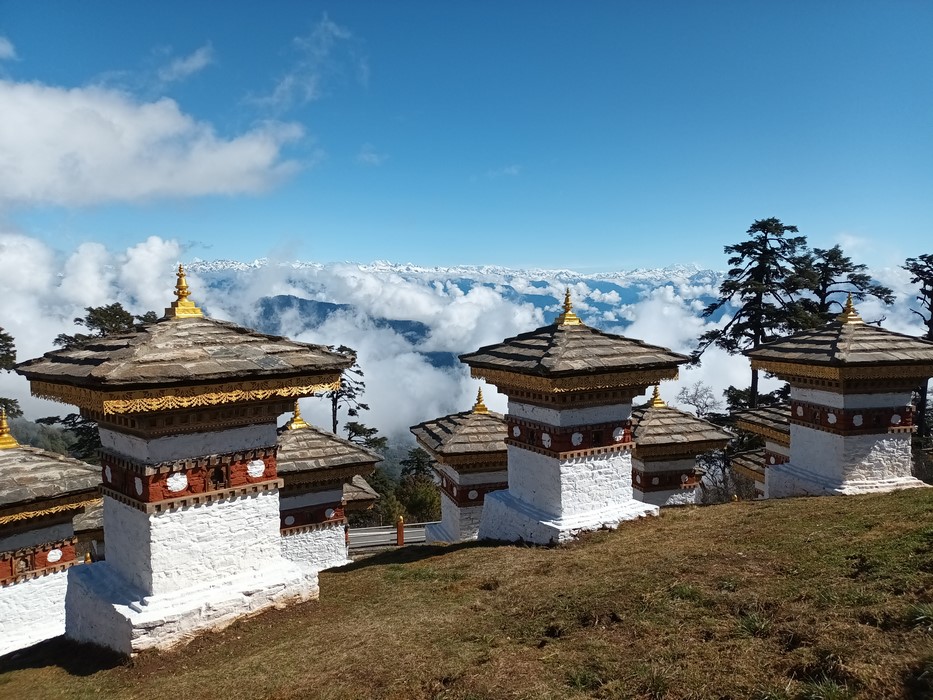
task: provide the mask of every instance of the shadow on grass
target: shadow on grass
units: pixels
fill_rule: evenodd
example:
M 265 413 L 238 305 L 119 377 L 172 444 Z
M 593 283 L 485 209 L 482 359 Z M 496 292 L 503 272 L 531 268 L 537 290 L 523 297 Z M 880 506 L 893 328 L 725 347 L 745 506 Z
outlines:
M 328 569 L 327 573 L 339 574 L 347 573 L 372 566 L 411 563 L 420 561 L 467 549 L 480 548 L 488 548 L 504 546 L 527 546 L 519 544 L 495 541 L 474 541 L 476 540 L 446 545 L 411 545 L 385 550 L 369 555 L 359 551 L 354 552 L 353 555 L 361 558 L 349 564 L 336 568 Z
M 38 669 L 55 666 L 74 676 L 89 676 L 101 671 L 124 665 L 127 661 L 126 657 L 96 645 L 79 643 L 60 636 L 8 654 L 0 656 L 0 674 L 27 669 Z

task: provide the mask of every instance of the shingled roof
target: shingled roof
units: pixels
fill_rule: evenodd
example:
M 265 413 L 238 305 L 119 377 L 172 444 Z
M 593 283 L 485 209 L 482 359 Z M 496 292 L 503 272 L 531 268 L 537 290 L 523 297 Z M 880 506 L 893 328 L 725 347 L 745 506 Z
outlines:
M 743 430 L 757 434 L 781 444 L 788 445 L 790 440 L 790 419 L 791 413 L 789 404 L 781 404 L 773 406 L 767 406 L 735 412 L 733 416 L 736 421 L 736 426 Z
M 933 342 L 887 330 L 873 325 L 865 324 L 855 311 L 850 297 L 842 314 L 834 321 L 818 329 L 804 331 L 766 343 L 745 353 L 757 365 L 764 367 L 774 363 L 785 363 L 845 367 L 888 365 L 930 365 L 933 369 Z
M 278 474 L 287 474 L 340 469 L 359 467 L 360 471 L 370 472 L 384 458 L 378 453 L 305 423 L 301 416 L 296 403 L 296 414 L 278 438 L 277 469 Z
M 542 377 L 557 378 L 596 373 L 616 373 L 636 370 L 673 369 L 689 361 L 688 357 L 642 341 L 600 331 L 585 325 L 573 314 L 568 291 L 564 304 L 564 312 L 551 324 L 459 356 L 460 360 L 470 366 L 476 377 L 482 374 L 476 370 L 495 370 Z
M 178 298 L 159 321 L 136 326 L 132 331 L 89 340 L 71 348 L 57 350 L 17 365 L 16 371 L 30 380 L 33 394 L 108 413 L 206 405 L 235 400 L 241 396 L 251 399 L 301 396 L 339 380 L 340 372 L 352 364 L 353 358 L 317 345 L 295 342 L 282 337 L 264 334 L 228 322 L 205 318 L 190 299 L 183 269 L 179 265 L 177 291 Z M 197 392 L 217 392 L 218 385 L 225 394 L 216 400 L 194 397 Z
M 681 444 L 686 446 L 710 443 L 712 448 L 712 442 L 722 446 L 732 438 L 731 434 L 716 425 L 688 413 L 666 405 L 661 399 L 656 386 L 651 402 L 644 405 L 634 408 L 631 415 L 633 439 L 637 449 L 655 446 L 671 446 Z
M 410 428 L 419 443 L 440 460 L 454 456 L 499 456 L 505 460 L 506 449 L 505 440 L 507 432 L 505 420 L 501 414 L 488 411 L 483 401 L 481 389 L 479 389 L 476 402 L 471 410 L 449 415 L 433 420 L 424 422 Z
M 100 469 L 75 459 L 29 446 L 21 446 L 0 450 L 0 509 L 37 504 L 46 501 L 84 494 L 89 499 L 96 498 L 101 479 Z
M 766 462 L 765 448 L 758 449 L 734 454 L 730 458 L 730 463 L 733 469 L 744 476 L 758 482 L 764 482 L 765 478 Z

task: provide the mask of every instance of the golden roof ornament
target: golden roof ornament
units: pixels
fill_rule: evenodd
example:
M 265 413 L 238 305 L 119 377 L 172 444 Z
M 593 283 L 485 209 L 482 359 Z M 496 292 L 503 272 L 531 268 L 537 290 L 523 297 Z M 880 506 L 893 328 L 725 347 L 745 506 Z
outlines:
M 310 426 L 302 417 L 300 411 L 299 400 L 295 401 L 294 411 L 292 419 L 288 422 L 287 427 L 288 430 L 292 430 L 309 428 Z
M 175 289 L 176 295 L 176 301 L 172 302 L 171 306 L 166 308 L 164 316 L 167 318 L 181 318 L 204 317 L 201 309 L 193 302 L 188 299 L 190 292 L 186 280 L 185 272 L 182 264 L 179 264 L 177 274 L 177 281 Z
M 0 450 L 9 449 L 20 447 L 20 445 L 12 435 L 8 423 L 5 409 L 0 408 Z
M 563 306 L 563 313 L 558 316 L 556 320 L 557 325 L 563 326 L 566 325 L 583 325 L 581 320 L 572 310 L 572 305 L 570 291 L 569 287 L 566 287 L 565 296 Z
M 663 408 L 668 406 L 661 397 L 658 384 L 654 388 L 652 397 L 649 404 L 653 408 Z
M 863 319 L 858 314 L 854 306 L 852 294 L 850 291 L 843 312 L 836 319 L 844 325 L 850 324 L 863 323 Z
M 489 412 L 488 409 L 484 403 L 483 398 L 482 390 L 483 389 L 479 388 L 477 394 L 476 402 L 472 408 L 472 413 L 479 414 L 486 414 Z

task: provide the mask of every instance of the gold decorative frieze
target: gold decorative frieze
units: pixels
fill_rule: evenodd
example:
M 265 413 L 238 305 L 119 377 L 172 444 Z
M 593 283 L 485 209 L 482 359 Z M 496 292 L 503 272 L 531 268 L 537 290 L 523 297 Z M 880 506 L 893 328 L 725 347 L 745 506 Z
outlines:
M 802 364 L 752 358 L 751 363 L 752 369 L 765 371 L 787 380 L 795 378 L 812 379 L 820 379 L 830 381 L 875 380 L 888 379 L 927 378 L 933 375 L 933 364 L 843 366 L 831 365 Z
M 280 378 L 209 385 L 178 386 L 162 388 L 124 391 L 106 391 L 36 380 L 30 382 L 32 396 L 63 402 L 106 415 L 165 411 L 177 409 L 205 407 L 278 398 L 296 398 L 339 389 L 340 372 L 336 371 L 317 377 Z
M 101 498 L 96 498 L 92 499 L 56 505 L 41 509 L 29 510 L 0 516 L 0 527 L 8 524 L 72 511 L 87 507 L 95 506 L 101 504 Z
M 508 395 L 511 390 L 525 390 L 547 394 L 561 394 L 571 392 L 581 392 L 611 389 L 626 386 L 646 388 L 662 379 L 678 379 L 678 368 L 674 367 L 626 372 L 617 372 L 579 375 L 557 378 L 527 375 L 515 372 L 477 367 L 471 367 L 471 377 L 488 381 Z

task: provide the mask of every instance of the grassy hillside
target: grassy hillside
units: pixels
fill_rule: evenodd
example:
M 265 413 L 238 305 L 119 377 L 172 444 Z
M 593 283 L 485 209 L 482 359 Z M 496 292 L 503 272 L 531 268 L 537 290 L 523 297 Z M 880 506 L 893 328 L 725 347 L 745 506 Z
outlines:
M 57 640 L 0 665 L 0 697 L 8 698 L 306 698 L 933 698 L 933 488 L 878 496 L 789 500 L 664 511 L 661 518 L 625 524 L 619 531 L 595 533 L 571 545 L 552 549 L 515 546 L 414 547 L 373 557 L 321 576 L 321 600 L 265 614 L 200 639 L 178 652 L 143 655 L 127 663 L 118 663 Z

